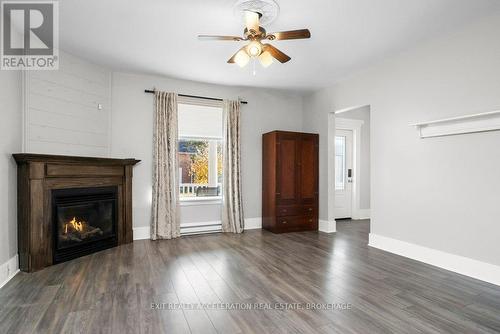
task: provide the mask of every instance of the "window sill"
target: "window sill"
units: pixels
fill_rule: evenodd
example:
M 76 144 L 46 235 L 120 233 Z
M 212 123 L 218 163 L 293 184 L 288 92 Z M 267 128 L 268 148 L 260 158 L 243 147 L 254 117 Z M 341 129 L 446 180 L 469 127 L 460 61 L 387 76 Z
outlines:
M 190 197 L 180 198 L 179 202 L 181 207 L 182 206 L 187 206 L 206 205 L 218 205 L 222 204 L 222 197 L 220 196 L 214 197 L 216 196 L 213 197 Z

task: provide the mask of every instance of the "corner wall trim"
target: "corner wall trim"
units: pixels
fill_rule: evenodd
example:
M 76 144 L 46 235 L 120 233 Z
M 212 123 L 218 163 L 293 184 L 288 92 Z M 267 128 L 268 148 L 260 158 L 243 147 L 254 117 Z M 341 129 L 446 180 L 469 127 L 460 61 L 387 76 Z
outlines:
M 321 232 L 328 233 L 335 233 L 336 231 L 336 221 L 333 221 L 319 220 L 318 230 Z
M 418 245 L 379 235 L 370 233 L 369 238 L 369 246 L 402 256 L 438 267 L 447 270 L 500 286 L 500 266 L 487 263 L 461 256 Z
M 1 288 L 5 285 L 20 271 L 19 268 L 18 254 L 15 255 L 15 256 L 11 258 L 6 262 L 0 265 L 0 288 Z

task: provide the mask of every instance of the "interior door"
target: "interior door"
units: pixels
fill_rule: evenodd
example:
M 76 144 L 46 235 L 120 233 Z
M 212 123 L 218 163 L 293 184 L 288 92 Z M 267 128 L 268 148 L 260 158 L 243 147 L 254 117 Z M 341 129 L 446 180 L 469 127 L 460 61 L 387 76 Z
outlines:
M 335 139 L 335 219 L 352 218 L 352 189 L 354 173 L 353 168 L 353 134 L 351 130 L 341 130 L 337 129 Z
M 298 183 L 298 173 L 299 163 L 298 158 L 300 154 L 299 149 L 300 141 L 300 137 L 294 134 L 281 133 L 278 135 L 277 148 L 278 155 L 277 160 L 277 170 L 276 199 L 278 205 L 291 205 L 298 204 L 299 200 Z

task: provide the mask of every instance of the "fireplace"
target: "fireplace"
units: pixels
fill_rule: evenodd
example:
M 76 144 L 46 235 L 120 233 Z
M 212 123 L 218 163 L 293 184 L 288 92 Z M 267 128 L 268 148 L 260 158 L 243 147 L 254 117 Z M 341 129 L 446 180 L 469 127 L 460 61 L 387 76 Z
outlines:
M 115 246 L 127 244 L 133 242 L 132 217 L 132 168 L 140 161 L 135 159 L 124 159 L 47 155 L 23 153 L 13 155 L 18 165 L 18 245 L 20 270 L 27 272 L 33 272 L 54 264 Z
M 85 255 L 117 245 L 117 187 L 94 187 L 90 188 L 52 189 L 53 235 L 53 262 L 57 263 Z

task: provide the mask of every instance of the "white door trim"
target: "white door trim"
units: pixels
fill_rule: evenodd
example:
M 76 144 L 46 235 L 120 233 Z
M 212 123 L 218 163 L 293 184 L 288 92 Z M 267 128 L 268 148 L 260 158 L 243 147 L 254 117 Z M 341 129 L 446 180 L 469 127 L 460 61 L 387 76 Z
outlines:
M 364 120 L 360 120 L 335 117 L 335 130 L 351 130 L 353 133 L 353 164 L 354 176 L 352 190 L 352 211 L 351 209 L 353 219 L 363 219 L 362 215 L 360 211 L 360 183 L 359 181 L 360 177 L 361 153 L 360 155 L 361 147 L 361 128 L 364 124 Z
M 328 134 L 327 138 L 328 142 L 327 147 L 328 152 L 327 157 L 327 212 L 327 220 L 324 224 L 320 224 L 320 227 L 325 226 L 329 226 L 328 231 L 336 232 L 335 208 L 335 171 L 333 166 L 335 165 L 335 117 L 334 113 L 328 113 Z

